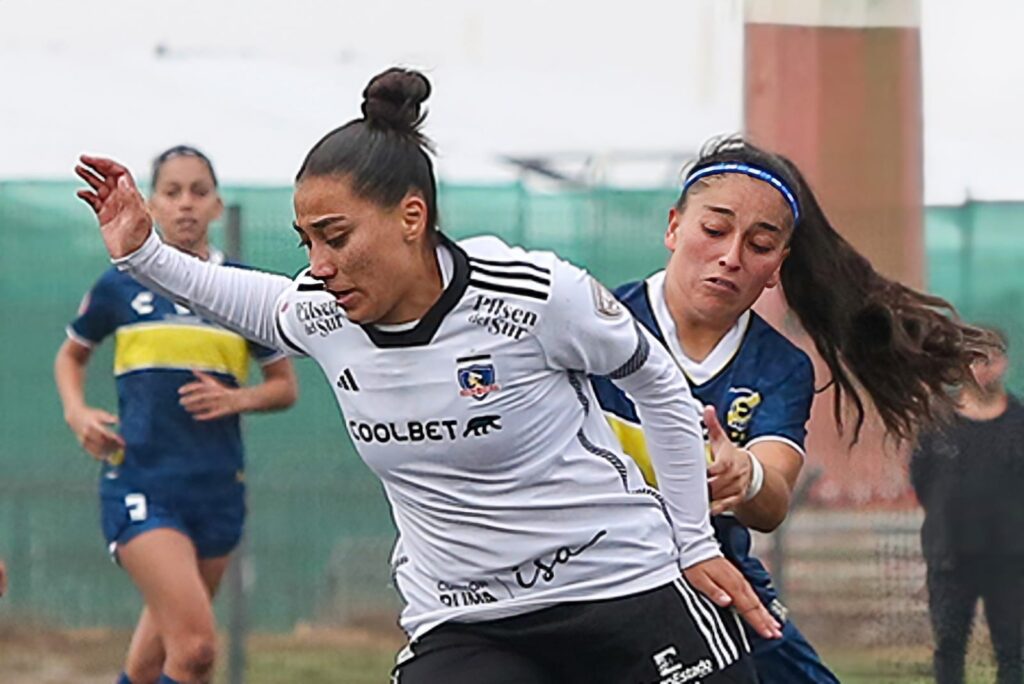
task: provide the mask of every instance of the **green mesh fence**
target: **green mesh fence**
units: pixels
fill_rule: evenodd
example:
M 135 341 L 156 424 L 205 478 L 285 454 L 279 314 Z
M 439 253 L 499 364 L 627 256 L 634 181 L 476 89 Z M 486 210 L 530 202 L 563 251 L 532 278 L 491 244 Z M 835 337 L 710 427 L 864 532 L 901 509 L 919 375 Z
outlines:
M 90 212 L 73 197 L 76 184 L 68 182 L 0 182 L 0 396 L 0 557 L 8 558 L 14 589 L 5 610 L 69 626 L 131 626 L 140 605 L 127 578 L 109 563 L 99 529 L 95 463 L 79 449 L 64 423 L 52 379 L 52 359 L 83 294 L 108 264 Z M 302 397 L 295 408 L 283 414 L 246 417 L 250 517 L 248 531 L 254 583 L 251 616 L 255 630 L 284 630 L 302 621 L 340 622 L 375 613 L 393 615 L 397 602 L 387 583 L 386 561 L 394 532 L 380 486 L 353 452 L 328 386 L 312 362 L 298 361 Z M 610 286 L 645 275 L 665 263 L 661 237 L 675 191 L 581 191 L 544 194 L 514 184 L 482 187 L 441 185 L 440 192 L 442 227 L 453 238 L 489 232 L 515 244 L 551 249 L 585 267 Z M 926 211 L 929 288 L 959 305 L 967 318 L 1002 324 L 1014 341 L 1024 339 L 1024 242 L 1016 236 L 1024 224 L 1024 203 L 974 204 L 956 208 L 933 208 Z M 304 265 L 304 253 L 294 244 L 290 188 L 224 188 L 225 202 L 241 206 L 244 259 L 252 265 L 290 274 Z M 89 401 L 109 409 L 116 408 L 110 344 L 103 345 L 90 366 Z M 222 226 L 214 229 L 214 243 L 223 244 Z M 1015 368 L 1010 385 L 1019 386 L 1023 378 Z

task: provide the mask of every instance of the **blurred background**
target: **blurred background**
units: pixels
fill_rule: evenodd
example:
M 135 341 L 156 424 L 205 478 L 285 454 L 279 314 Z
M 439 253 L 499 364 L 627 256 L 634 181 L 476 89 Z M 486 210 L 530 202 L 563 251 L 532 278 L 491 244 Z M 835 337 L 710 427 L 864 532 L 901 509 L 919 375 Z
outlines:
M 113 682 L 141 603 L 127 577 L 110 563 L 99 531 L 95 466 L 65 426 L 52 379 L 52 359 L 83 295 L 108 264 L 90 211 L 74 198 L 73 163 L 85 151 L 123 160 L 144 183 L 152 156 L 177 142 L 196 145 L 214 160 L 233 219 L 217 224 L 213 242 L 236 247 L 253 266 L 292 274 L 305 264 L 291 229 L 291 180 L 308 148 L 328 130 L 358 115 L 362 88 L 372 75 L 395 63 L 424 69 L 434 84 L 426 130 L 436 143 L 442 230 L 457 238 L 486 232 L 532 248 L 553 249 L 611 285 L 647 276 L 667 260 L 660 240 L 685 161 L 711 136 L 736 132 L 793 157 L 803 168 L 834 224 L 886 273 L 950 299 L 969 321 L 999 324 L 1018 348 L 1024 337 L 1024 176 L 1020 172 L 1024 66 L 1016 47 L 1024 6 L 1015 0 L 842 0 L 642 0 L 611 6 L 581 0 L 496 2 L 391 0 L 378 2 L 179 0 L 173 3 L 0 0 L 0 497 L 0 557 L 8 561 L 12 588 L 0 604 L 0 682 Z M 246 418 L 250 518 L 241 561 L 218 602 L 226 649 L 218 682 L 383 682 L 401 640 L 386 562 L 394 532 L 380 486 L 357 458 L 342 426 L 329 388 L 312 362 L 298 362 L 302 399 L 287 413 Z M 930 644 L 918 534 L 921 516 L 906 479 L 906 450 L 870 436 L 851 451 L 830 422 L 828 394 L 817 399 L 801 504 L 778 534 L 758 540 L 797 622 L 846 682 L 928 682 Z M 109 344 L 91 365 L 89 399 L 96 406 L 116 409 Z M 971 641 L 973 675 L 986 682 L 987 643 L 983 629 Z M 778 300 L 758 307 L 800 342 Z M 1013 362 L 1008 384 L 1020 390 L 1024 375 Z

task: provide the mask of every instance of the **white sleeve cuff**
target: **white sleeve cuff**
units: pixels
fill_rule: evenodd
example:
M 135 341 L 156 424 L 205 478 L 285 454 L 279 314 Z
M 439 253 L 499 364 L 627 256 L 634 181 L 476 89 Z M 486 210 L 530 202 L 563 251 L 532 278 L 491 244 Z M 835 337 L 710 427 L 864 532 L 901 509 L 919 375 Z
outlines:
M 116 258 L 111 258 L 111 263 L 116 266 L 119 271 L 130 271 L 133 265 L 139 261 L 147 258 L 160 249 L 163 243 L 155 229 L 151 229 L 150 235 L 143 244 L 138 249 L 131 253 L 122 257 Z

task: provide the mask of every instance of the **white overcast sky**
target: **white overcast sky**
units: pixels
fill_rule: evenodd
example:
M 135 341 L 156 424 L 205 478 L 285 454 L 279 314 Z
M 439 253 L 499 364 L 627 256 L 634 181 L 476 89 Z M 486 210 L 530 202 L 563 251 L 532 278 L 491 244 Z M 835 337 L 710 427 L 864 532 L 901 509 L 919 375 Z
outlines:
M 565 152 L 615 156 L 618 152 L 686 152 L 711 135 L 741 128 L 742 0 L 633 0 L 606 4 L 589 0 L 363 0 L 103 0 L 0 0 L 0 178 L 62 178 L 81 151 L 103 152 L 123 159 L 143 174 L 151 155 L 169 145 L 186 140 L 207 149 L 227 181 L 287 183 L 310 145 L 330 128 L 357 115 L 361 90 L 370 76 L 394 62 L 424 68 L 434 81 L 427 131 L 438 143 L 440 175 L 453 181 L 492 181 L 512 177 L 499 155 Z M 1024 154 L 1024 59 L 1020 55 L 1024 3 L 1020 0 L 922 0 L 927 202 L 956 204 L 967 194 L 984 199 L 1024 199 L 1024 174 L 1017 169 Z M 636 170 L 644 182 L 665 182 L 672 168 Z M 610 164 L 609 180 L 634 181 L 629 164 Z

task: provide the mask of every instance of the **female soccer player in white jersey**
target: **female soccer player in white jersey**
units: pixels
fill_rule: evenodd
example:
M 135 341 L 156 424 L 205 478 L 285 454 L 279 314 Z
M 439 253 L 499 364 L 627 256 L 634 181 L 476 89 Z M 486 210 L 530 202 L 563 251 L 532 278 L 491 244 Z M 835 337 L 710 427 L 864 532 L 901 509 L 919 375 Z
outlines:
M 741 568 L 763 602 L 784 625 L 782 639 L 764 640 L 751 633 L 757 673 L 764 684 L 832 684 L 838 681 L 787 616 L 765 567 L 750 552 L 750 527 L 766 532 L 778 526 L 788 511 L 792 489 L 803 464 L 805 427 L 815 389 L 809 357 L 749 309 L 764 290 L 782 283 L 788 303 L 824 358 L 836 387 L 835 416 L 840 420 L 840 402 L 846 396 L 855 407 L 857 434 L 864 418 L 863 401 L 872 401 L 890 434 L 904 439 L 954 405 L 948 387 L 971 381 L 970 363 L 999 345 L 993 337 L 943 314 L 949 304 L 884 278 L 831 227 L 804 178 L 790 161 L 736 138 L 710 142 L 687 173 L 681 196 L 670 213 L 665 243 L 671 253 L 666 269 L 641 282 L 623 284 L 615 293 L 639 321 L 671 351 L 688 376 L 691 392 L 702 404 L 715 460 L 710 467 L 712 506 L 715 532 L 726 556 Z M 656 475 L 649 467 L 641 420 L 630 401 L 605 378 L 594 379 L 599 400 L 628 453 L 636 458 L 653 485 Z
M 141 284 L 126 273 L 111 267 L 101 276 L 86 297 L 55 360 L 55 376 L 68 424 L 86 451 L 103 463 L 99 480 L 102 526 L 109 549 L 142 593 L 145 605 L 133 636 L 119 684 L 153 684 L 162 678 L 201 679 L 213 672 L 217 638 L 211 601 L 243 531 L 245 516 L 244 460 L 239 415 L 245 412 L 284 409 L 296 400 L 297 385 L 291 361 L 275 350 L 255 345 Z M 165 151 L 154 160 L 149 206 L 167 244 L 212 263 L 222 263 L 225 256 L 208 243 L 208 229 L 223 207 L 211 161 L 196 148 L 178 145 Z M 93 349 L 111 335 L 115 340 L 114 365 L 119 402 L 118 417 L 85 403 L 85 380 Z M 260 363 L 264 381 L 243 387 L 251 356 Z
M 397 588 L 406 604 L 400 621 L 411 638 L 394 671 L 400 683 L 492 684 L 755 681 L 737 612 L 766 637 L 778 636 L 777 625 L 733 566 L 722 558 L 708 519 L 707 483 L 699 418 L 679 368 L 601 285 L 554 255 L 510 248 L 492 236 L 453 242 L 437 231 L 436 184 L 420 126 L 430 83 L 418 73 L 393 68 L 374 78 L 364 92 L 363 116 L 327 134 L 309 152 L 296 178 L 294 227 L 311 263 L 295 280 L 206 264 L 162 245 L 126 168 L 109 160 L 83 156 L 81 174 L 91 187 L 78 193 L 96 211 L 105 243 L 119 268 L 267 345 L 315 359 L 331 383 L 356 449 L 383 482 L 401 539 L 393 567 Z M 647 487 L 637 466 L 623 455 L 586 379 L 586 373 L 606 374 L 633 397 L 645 422 L 661 493 Z M 722 610 L 693 587 L 723 605 L 731 601 L 736 612 Z

